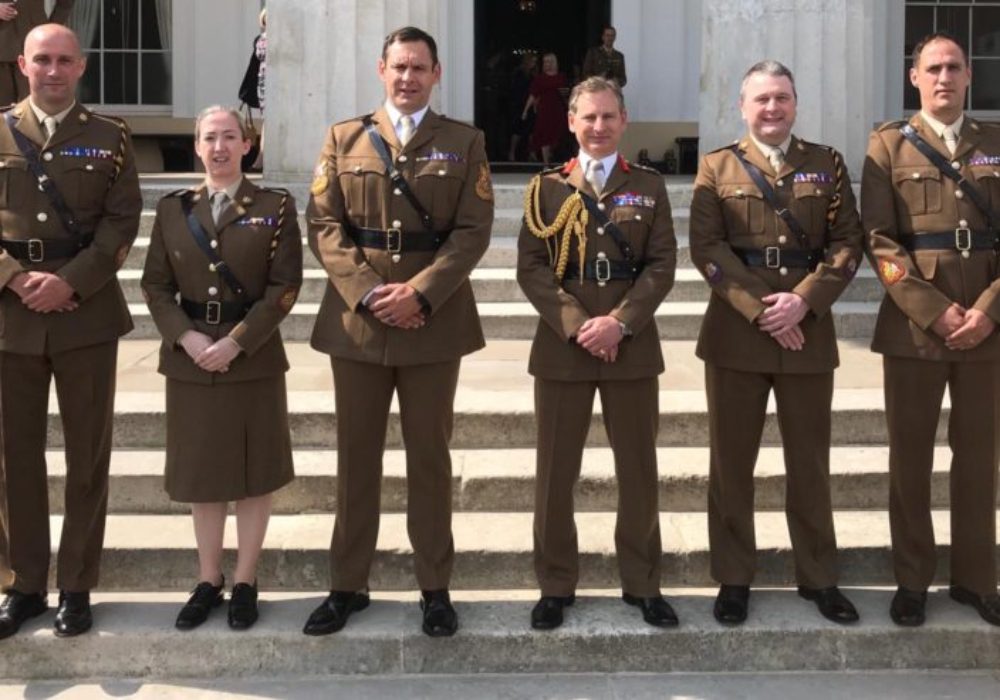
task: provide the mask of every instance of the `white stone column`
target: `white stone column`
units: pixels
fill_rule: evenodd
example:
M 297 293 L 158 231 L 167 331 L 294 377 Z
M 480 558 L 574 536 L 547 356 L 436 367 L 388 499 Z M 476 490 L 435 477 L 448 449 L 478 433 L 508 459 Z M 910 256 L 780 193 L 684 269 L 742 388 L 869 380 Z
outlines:
M 385 35 L 402 26 L 416 25 L 435 37 L 444 69 L 444 87 L 435 90 L 431 107 L 460 119 L 472 117 L 471 56 L 467 66 L 457 64 L 451 73 L 447 60 L 454 55 L 453 45 L 471 45 L 472 14 L 465 0 L 268 0 L 267 103 L 265 145 L 265 173 L 268 179 L 290 181 L 307 179 L 312 171 L 328 125 L 375 109 L 384 100 L 384 88 L 377 78 L 376 67 Z M 458 76 L 461 82 L 448 82 Z
M 867 0 L 703 0 L 701 81 L 699 123 L 700 150 L 704 153 L 732 142 L 746 131 L 737 107 L 740 80 L 748 67 L 761 59 L 775 59 L 787 65 L 795 75 L 798 95 L 798 118 L 793 132 L 804 139 L 831 145 L 842 152 L 854 180 L 860 175 L 868 135 L 875 121 L 885 117 L 886 62 L 895 59 L 885 51 L 888 18 L 904 1 L 878 2 Z

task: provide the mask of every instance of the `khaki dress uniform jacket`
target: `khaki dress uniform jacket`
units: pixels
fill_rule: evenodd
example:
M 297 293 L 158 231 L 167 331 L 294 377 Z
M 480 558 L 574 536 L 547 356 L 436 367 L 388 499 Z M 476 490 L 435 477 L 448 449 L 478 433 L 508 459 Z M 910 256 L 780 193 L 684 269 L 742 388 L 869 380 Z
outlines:
M 853 278 L 862 253 L 862 233 L 849 177 L 839 157 L 832 149 L 793 138 L 778 174 L 747 135 L 736 145 L 747 161 L 761 169 L 781 205 L 787 207 L 809 237 L 805 247 L 771 208 L 730 147 L 707 154 L 699 166 L 691 208 L 691 258 L 712 289 L 695 353 L 705 361 L 711 445 L 709 511 L 712 574 L 721 584 L 750 585 L 754 574 L 756 553 L 753 523 L 753 473 L 763 428 L 768 395 L 773 387 L 786 458 L 787 484 L 786 507 L 799 584 L 819 588 L 836 584 L 836 548 L 829 489 L 830 416 L 834 369 L 839 362 L 831 306 Z M 766 307 L 761 298 L 776 292 L 796 292 L 810 308 L 800 325 L 806 342 L 800 351 L 787 351 L 754 323 Z M 773 268 L 748 266 L 734 249 L 754 250 L 761 254 L 770 246 L 781 251 L 823 250 L 815 270 L 783 264 L 778 257 Z
M 115 274 L 124 262 L 137 232 L 142 203 L 129 133 L 122 121 L 98 115 L 77 104 L 62 121 L 49 140 L 26 100 L 11 109 L 17 119 L 16 128 L 40 149 L 43 165 L 84 231 L 93 233 L 93 240 L 73 258 L 49 258 L 33 263 L 0 251 L 0 289 L 20 272 L 32 270 L 55 272 L 74 288 L 79 307 L 71 312 L 40 314 L 28 310 L 13 291 L 4 288 L 0 296 L 0 411 L 2 416 L 3 486 L 0 511 L 0 575 L 3 583 L 29 593 L 45 589 L 50 556 L 45 451 L 49 382 L 55 376 L 67 453 L 66 513 L 58 563 L 58 586 L 64 590 L 83 591 L 96 586 L 103 535 L 111 441 L 117 339 L 132 329 L 131 316 Z M 5 122 L 0 124 L 0 227 L 4 240 L 73 241 L 34 179 Z
M 493 194 L 482 132 L 428 110 L 407 145 L 401 146 L 384 106 L 370 117 L 387 145 L 394 164 L 432 218 L 434 231 L 451 233 L 437 251 L 406 251 L 407 234 L 424 232 L 418 213 L 395 187 L 360 118 L 336 124 L 329 129 L 318 163 L 307 213 L 309 245 L 330 277 L 312 337 L 313 347 L 332 356 L 338 423 L 338 503 L 331 555 L 334 590 L 359 590 L 366 587 L 378 530 L 379 486 L 389 407 L 394 390 L 399 394 L 403 439 L 407 450 L 409 529 L 414 549 L 418 582 L 423 590 L 447 588 L 452 566 L 450 441 L 453 404 L 460 358 L 483 347 L 485 343 L 468 275 L 488 248 L 493 216 Z M 364 296 L 381 283 L 407 283 L 419 293 L 425 303 L 426 324 L 421 329 L 405 330 L 382 324 L 363 305 Z M 381 230 L 400 229 L 403 253 L 360 246 L 355 243 L 350 232 L 357 227 Z
M 261 188 L 244 178 L 233 201 L 215 224 L 205 186 L 176 192 L 159 201 L 142 280 L 142 289 L 153 318 L 164 339 L 160 351 L 159 371 L 168 378 L 167 430 L 167 490 L 175 501 L 219 502 L 266 494 L 288 483 L 293 477 L 284 375 L 289 367 L 278 326 L 296 302 L 302 280 L 302 244 L 294 200 L 285 190 Z M 202 304 L 207 302 L 238 303 L 242 301 L 210 263 L 190 232 L 183 207 L 185 199 L 221 258 L 246 290 L 246 299 L 253 302 L 243 320 L 211 324 L 204 318 L 192 318 L 177 304 L 177 297 Z M 244 349 L 225 373 L 202 371 L 177 341 L 188 329 L 204 333 L 217 340 L 228 334 Z
M 561 168 L 539 174 L 539 208 L 543 224 L 551 224 L 574 189 L 596 199 L 633 249 L 642 271 L 635 280 L 610 280 L 603 287 L 596 280 L 556 279 L 547 243 L 522 225 L 518 243 L 518 282 L 540 315 L 529 362 L 529 371 L 534 377 L 538 436 L 534 530 L 535 569 L 543 596 L 568 596 L 574 592 L 579 579 L 577 542 L 572 491 L 580 472 L 583 449 L 590 423 L 595 390 L 600 392 L 605 425 L 614 454 L 620 494 L 615 538 L 623 590 L 635 596 L 650 597 L 659 593 L 662 552 L 659 525 L 656 448 L 659 413 L 657 377 L 664 367 L 654 313 L 673 285 L 676 262 L 676 244 L 669 201 L 661 174 L 619 159 L 598 198 L 575 159 Z M 587 319 L 608 314 L 625 323 L 632 334 L 622 340 L 615 363 L 605 363 L 576 344 L 572 338 Z M 601 253 L 609 260 L 625 259 L 614 239 L 591 216 L 587 226 L 586 260 L 593 263 Z M 570 263 L 579 265 L 575 239 L 570 246 Z
M 609 54 L 602 46 L 595 46 L 588 49 L 584 61 L 582 69 L 582 78 L 594 76 L 604 77 L 615 80 L 619 86 L 624 87 L 627 81 L 624 54 L 613 48 Z
M 45 0 L 18 0 L 16 3 L 17 17 L 9 21 L 0 21 L 0 105 L 7 105 L 24 98 L 28 93 L 27 80 L 20 71 L 16 61 L 23 50 L 24 41 L 27 35 L 34 27 L 47 22 L 67 24 L 74 0 L 57 0 L 50 16 L 45 12 Z M 0 4 L 9 4 L 9 0 L 0 0 Z
M 886 408 L 890 447 L 890 507 L 895 571 L 898 584 L 912 590 L 926 590 L 934 578 L 936 558 L 930 512 L 930 484 L 935 436 L 945 387 L 949 388 L 951 407 L 948 434 L 953 453 L 951 468 L 951 581 L 983 595 L 996 592 L 995 530 L 997 459 L 1000 449 L 1000 334 L 994 333 L 972 350 L 950 351 L 930 327 L 952 302 L 980 311 L 1000 323 L 1000 274 L 996 250 L 923 249 L 910 251 L 904 243 L 924 233 L 954 233 L 963 228 L 979 234 L 988 230 L 985 216 L 963 192 L 908 141 L 898 129 L 906 122 L 890 122 L 871 133 L 862 181 L 861 208 L 870 257 L 887 292 L 879 312 L 871 349 L 884 355 Z M 954 156 L 919 114 L 908 120 L 921 138 L 950 161 L 989 204 L 995 218 L 1000 222 L 1000 128 L 965 117 Z

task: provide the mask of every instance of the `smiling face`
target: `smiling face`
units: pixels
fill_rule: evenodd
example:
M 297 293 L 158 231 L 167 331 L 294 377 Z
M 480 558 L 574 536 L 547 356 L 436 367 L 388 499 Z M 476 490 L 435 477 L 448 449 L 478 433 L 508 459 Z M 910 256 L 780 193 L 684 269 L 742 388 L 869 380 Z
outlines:
M 243 138 L 239 123 L 235 116 L 223 110 L 208 113 L 201 121 L 195 143 L 195 150 L 202 162 L 209 178 L 215 183 L 226 186 L 239 178 L 242 174 L 241 159 L 250 150 L 251 142 Z
M 774 76 L 763 73 L 754 73 L 748 77 L 744 84 L 740 101 L 740 106 L 742 117 L 754 137 L 763 143 L 773 146 L 780 145 L 788 138 L 795 121 L 797 101 L 791 81 L 786 76 Z
M 441 63 L 434 63 L 430 49 L 424 41 L 412 41 L 410 42 L 395 42 L 388 47 L 385 58 L 378 61 L 378 76 L 385 86 L 387 97 L 396 109 L 405 114 L 413 114 L 428 105 L 434 85 L 439 82 L 441 75 Z
M 569 112 L 568 121 L 570 131 L 574 133 L 582 151 L 595 158 L 603 158 L 617 151 L 619 142 L 627 124 L 627 114 L 621 107 L 615 94 L 609 90 L 602 90 L 598 92 L 582 92 L 576 100 L 575 111 Z
M 951 124 L 961 115 L 965 101 L 966 92 L 971 80 L 971 70 L 960 47 L 953 42 L 946 39 L 935 39 L 927 44 L 921 51 L 918 63 L 910 69 L 910 82 L 920 93 L 921 109 L 934 118 L 945 124 Z
M 86 61 L 82 55 L 75 34 L 70 30 L 59 25 L 47 24 L 35 28 L 26 36 L 24 52 L 18 59 L 20 70 L 27 78 L 32 98 L 36 105 L 49 114 L 57 114 L 70 106 L 75 99 L 76 87 L 86 68 Z

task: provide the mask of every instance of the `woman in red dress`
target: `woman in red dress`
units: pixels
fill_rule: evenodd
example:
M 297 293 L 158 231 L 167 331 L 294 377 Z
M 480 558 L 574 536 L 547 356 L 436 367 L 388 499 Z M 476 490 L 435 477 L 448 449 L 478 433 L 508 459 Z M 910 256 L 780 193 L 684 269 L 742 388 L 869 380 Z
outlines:
M 553 148 L 559 144 L 567 129 L 567 108 L 565 98 L 568 91 L 567 79 L 558 69 L 558 60 L 554 53 L 546 53 L 543 57 L 542 72 L 533 79 L 529 92 L 529 96 L 521 117 L 526 120 L 530 108 L 534 108 L 536 112 L 535 124 L 531 137 L 532 150 L 541 150 L 543 162 L 547 165 L 551 162 Z

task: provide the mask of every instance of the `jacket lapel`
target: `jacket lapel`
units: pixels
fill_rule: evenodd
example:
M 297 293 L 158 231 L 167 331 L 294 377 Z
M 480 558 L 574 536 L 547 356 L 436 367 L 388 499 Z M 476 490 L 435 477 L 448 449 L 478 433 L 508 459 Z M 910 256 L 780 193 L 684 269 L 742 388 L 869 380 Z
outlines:
M 757 167 L 767 176 L 771 175 L 773 171 L 772 167 L 769 161 L 763 154 L 750 137 L 748 135 L 739 141 L 738 147 L 746 160 Z
M 927 123 L 922 119 L 919 113 L 911 117 L 910 124 L 917 132 L 921 138 L 944 157 L 950 160 L 952 157 L 943 141 Z
M 600 197 L 602 200 L 625 185 L 627 181 L 627 174 L 624 169 L 623 162 L 620 157 L 614 165 L 610 174 L 606 181 Z
M 230 201 L 229 206 L 221 213 L 218 224 L 215 227 L 218 232 L 223 231 L 226 227 L 246 214 L 246 209 L 243 202 L 249 197 L 251 204 L 253 199 L 253 193 L 257 188 L 244 177 L 237 191 L 235 199 Z
M 26 99 L 13 108 L 12 115 L 18 118 L 14 127 L 39 147 L 43 147 L 47 139 L 45 135 L 42 127 L 38 121 L 27 99 Z
M 377 130 L 384 140 L 389 146 L 391 155 L 400 153 L 402 148 L 391 120 L 383 105 L 375 113 L 372 118 Z
M 965 156 L 976 148 L 979 144 L 982 136 L 980 127 L 978 123 L 966 116 L 962 129 L 959 135 L 959 139 L 954 157 L 957 160 Z
M 62 143 L 70 141 L 79 137 L 83 134 L 87 121 L 89 121 L 89 116 L 81 105 L 78 102 L 74 107 L 63 119 L 59 124 L 54 134 L 45 144 L 46 148 L 52 148 Z
M 800 140 L 793 136 L 783 164 L 778 174 L 779 178 L 784 178 L 798 170 L 804 166 L 806 162 L 806 158 L 805 147 Z
M 210 239 L 217 238 L 216 229 L 212 216 L 211 209 L 211 203 L 208 194 L 207 188 L 205 184 L 201 184 L 196 188 L 195 193 L 192 197 L 193 205 L 193 213 Z

